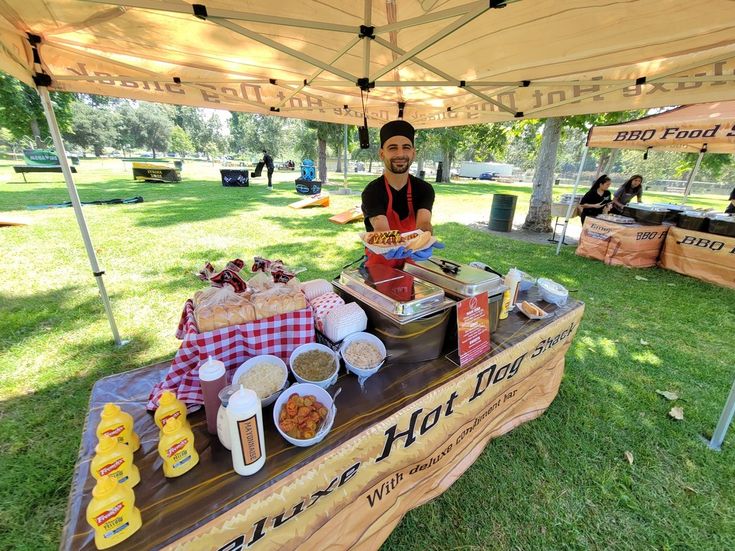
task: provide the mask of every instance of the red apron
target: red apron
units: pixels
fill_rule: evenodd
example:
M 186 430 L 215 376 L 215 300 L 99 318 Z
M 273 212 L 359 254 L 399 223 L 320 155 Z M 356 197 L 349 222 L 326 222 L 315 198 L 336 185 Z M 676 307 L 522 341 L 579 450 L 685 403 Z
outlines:
M 399 231 L 403 233 L 416 230 L 416 219 L 412 199 L 411 177 L 408 175 L 407 190 L 408 214 L 402 221 L 393 209 L 393 201 L 392 190 L 384 175 L 384 182 L 388 197 L 388 201 L 386 215 L 390 229 Z M 385 265 L 401 269 L 405 263 L 405 259 L 393 260 L 388 260 L 384 256 L 373 253 L 366 249 L 367 260 L 364 266 Z

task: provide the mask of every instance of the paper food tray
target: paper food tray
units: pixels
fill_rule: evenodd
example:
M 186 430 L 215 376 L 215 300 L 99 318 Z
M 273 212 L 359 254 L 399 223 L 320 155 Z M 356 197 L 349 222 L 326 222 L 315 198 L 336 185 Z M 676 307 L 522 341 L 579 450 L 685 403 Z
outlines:
M 367 234 L 373 232 L 362 232 L 358 235 L 366 248 L 372 252 L 377 254 L 384 255 L 399 248 L 406 245 L 380 246 L 366 243 L 365 239 Z M 426 246 L 421 250 L 424 250 L 430 247 L 437 242 L 436 236 L 432 236 L 432 237 Z M 418 229 L 410 232 L 405 232 L 401 234 L 403 236 L 415 233 L 423 234 L 423 230 Z

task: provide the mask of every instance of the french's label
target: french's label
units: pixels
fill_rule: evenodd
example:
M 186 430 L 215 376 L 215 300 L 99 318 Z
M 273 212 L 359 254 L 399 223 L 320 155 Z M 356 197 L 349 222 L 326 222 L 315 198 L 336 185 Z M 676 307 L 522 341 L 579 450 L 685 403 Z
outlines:
M 95 517 L 95 520 L 98 526 L 101 526 L 115 517 L 121 512 L 124 507 L 123 502 L 120 502 L 112 508 Z
M 247 419 L 237 421 L 238 430 L 240 439 L 240 444 L 242 451 L 245 465 L 249 465 L 259 460 L 262 456 L 256 416 L 254 415 Z
M 117 460 L 109 464 L 104 466 L 98 470 L 100 477 L 105 476 L 121 467 L 124 463 L 124 459 L 118 458 Z
M 188 443 L 188 438 L 185 438 L 175 444 L 167 450 L 167 457 L 171 457 L 184 448 Z
M 175 418 L 179 418 L 180 416 L 180 411 L 175 411 L 175 412 L 171 414 L 161 418 L 161 425 L 163 426 L 167 423 L 169 419 Z
M 119 425 L 119 426 L 109 429 L 102 434 L 112 437 L 116 437 L 118 436 L 124 431 L 125 427 L 124 425 Z

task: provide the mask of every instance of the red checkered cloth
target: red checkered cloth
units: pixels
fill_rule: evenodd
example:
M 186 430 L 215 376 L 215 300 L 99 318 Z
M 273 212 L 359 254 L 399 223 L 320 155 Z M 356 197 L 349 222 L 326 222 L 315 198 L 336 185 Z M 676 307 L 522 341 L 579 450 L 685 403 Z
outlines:
M 147 407 L 151 411 L 157 408 L 160 395 L 165 389 L 174 392 L 180 400 L 190 405 L 200 405 L 204 403 L 198 372 L 199 363 L 207 357 L 212 357 L 223 362 L 227 370 L 227 379 L 230 380 L 235 370 L 248 359 L 255 356 L 267 354 L 275 355 L 287 362 L 292 351 L 300 345 L 315 342 L 313 311 L 308 307 L 300 310 L 255 321 L 245 324 L 232 326 L 199 334 L 193 313 L 194 309 L 192 301 L 188 300 L 184 307 L 176 335 L 182 342 L 164 379 L 152 389 Z

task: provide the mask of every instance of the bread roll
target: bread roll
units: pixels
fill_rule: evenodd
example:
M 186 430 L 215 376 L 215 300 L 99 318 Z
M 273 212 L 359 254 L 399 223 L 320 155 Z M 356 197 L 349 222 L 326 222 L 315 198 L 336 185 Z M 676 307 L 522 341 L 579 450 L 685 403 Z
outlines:
M 418 251 L 425 249 L 428 245 L 432 238 L 432 233 L 427 231 L 420 234 L 406 244 L 406 248 L 411 250 Z
M 244 298 L 237 303 L 232 303 L 218 304 L 210 306 L 205 305 L 195 308 L 194 315 L 200 333 L 234 325 L 244 324 L 256 320 L 256 314 L 255 308 L 251 302 Z
M 283 289 L 287 289 L 289 293 L 262 293 L 253 295 L 253 304 L 255 308 L 256 319 L 261 319 L 276 315 L 290 312 L 302 309 L 307 306 L 306 299 L 303 293 L 299 291 L 295 291 L 284 287 Z

